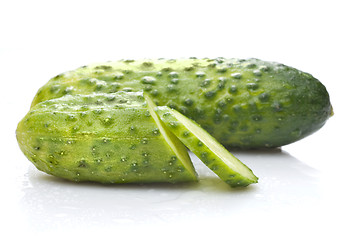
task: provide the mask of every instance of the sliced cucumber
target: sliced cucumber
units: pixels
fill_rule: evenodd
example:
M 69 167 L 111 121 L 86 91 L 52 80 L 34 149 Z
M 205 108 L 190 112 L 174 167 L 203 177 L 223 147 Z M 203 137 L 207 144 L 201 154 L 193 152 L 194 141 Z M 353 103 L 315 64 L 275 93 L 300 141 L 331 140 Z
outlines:
M 253 183 L 257 183 L 258 179 L 249 168 L 234 156 L 227 150 L 214 138 L 194 121 L 186 117 L 177 111 L 165 106 L 157 106 L 155 109 L 160 118 L 163 122 L 171 131 L 174 134 L 208 167 L 224 181 L 232 187 L 242 186 L 246 186 Z M 148 104 L 152 105 L 150 98 L 145 96 Z
M 141 93 L 118 92 L 109 94 L 69 95 L 39 103 L 27 114 L 19 124 L 17 130 L 17 137 L 20 148 L 32 163 L 40 170 L 49 174 L 76 182 L 85 181 L 91 181 L 105 183 L 133 183 L 166 182 L 175 183 L 193 181 L 197 180 L 196 174 L 189 157 L 186 147 L 164 126 L 152 109 L 149 109 Z

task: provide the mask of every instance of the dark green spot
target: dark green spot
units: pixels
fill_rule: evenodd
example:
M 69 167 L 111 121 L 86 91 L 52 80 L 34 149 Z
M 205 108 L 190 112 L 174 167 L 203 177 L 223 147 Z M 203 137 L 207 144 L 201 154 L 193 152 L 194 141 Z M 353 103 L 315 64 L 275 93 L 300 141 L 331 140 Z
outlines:
M 180 166 L 176 168 L 177 172 L 183 172 L 184 170 L 184 168 Z
M 122 91 L 127 92 L 132 92 L 133 90 L 133 89 L 129 87 L 126 87 L 122 89 Z
M 118 91 L 120 89 L 121 85 L 120 84 L 115 82 L 116 83 L 111 83 L 110 86 L 109 91 L 110 93 L 114 93 Z
M 172 69 L 170 67 L 166 67 L 161 70 L 164 72 L 170 72 Z
M 200 155 L 202 160 L 206 160 L 208 157 L 208 152 L 202 152 Z
M 175 85 L 173 84 L 168 84 L 167 87 L 167 91 L 170 92 L 175 92 L 177 90 Z
M 151 91 L 151 95 L 154 96 L 158 96 L 159 95 L 159 91 L 157 89 L 153 89 L 155 90 Z
M 112 95 L 108 96 L 106 98 L 107 101 L 114 101 L 116 98 L 116 96 Z
M 152 86 L 151 85 L 147 85 L 144 87 L 144 91 L 149 92 L 151 89 L 152 91 Z
M 75 115 L 71 114 L 69 114 L 66 119 L 66 121 L 76 121 L 76 119 Z
M 255 121 L 261 121 L 262 120 L 262 116 L 260 115 L 254 115 L 253 117 L 252 115 L 252 120 Z
M 242 111 L 242 107 L 240 105 L 236 104 L 237 105 L 234 105 L 232 109 L 233 109 L 233 112 L 238 113 L 240 113 Z
M 249 130 L 249 127 L 247 125 L 243 125 L 238 129 L 242 132 L 245 132 Z
M 256 76 L 261 76 L 262 74 L 263 73 L 259 70 L 253 70 L 253 74 Z
M 60 89 L 60 85 L 55 85 L 50 88 L 50 92 L 53 94 L 58 93 Z
M 243 76 L 242 75 L 241 73 L 234 73 L 230 75 L 232 76 L 231 77 L 235 79 L 239 79 Z
M 200 86 L 203 87 L 209 87 L 209 86 L 211 83 L 211 79 L 206 79 L 202 82 L 201 82 Z
M 108 126 L 112 125 L 114 123 L 114 119 L 110 117 L 105 117 L 107 118 L 102 119 L 102 121 L 101 121 L 103 125 Z
M 200 77 L 198 78 L 203 77 L 205 76 L 205 73 L 203 72 L 196 72 L 196 77 Z
M 170 72 L 169 75 L 170 78 L 178 78 L 179 74 L 176 72 Z
M 218 79 L 218 89 L 223 89 L 225 87 L 226 79 L 227 78 L 221 77 Z
M 152 134 L 156 136 L 158 136 L 160 133 L 159 129 L 157 128 L 153 130 L 152 129 Z
M 224 62 L 224 58 L 223 57 L 219 57 L 214 60 L 218 63 L 223 63 Z
M 148 76 L 146 76 L 141 79 L 141 83 L 146 84 L 155 84 L 156 80 L 154 77 Z
M 64 91 L 65 96 L 66 94 L 70 94 L 73 90 L 73 89 L 72 85 L 71 87 L 67 87 Z
M 173 121 L 168 124 L 173 128 L 176 128 L 178 126 L 178 122 Z
M 259 88 L 257 87 L 259 87 L 257 83 L 247 83 L 246 86 L 248 90 L 255 90 Z
M 219 166 L 217 165 L 213 165 L 209 168 L 213 171 L 215 171 L 219 169 Z
M 92 111 L 93 113 L 98 115 L 102 113 L 104 111 L 101 109 L 96 109 Z
M 229 87 L 229 92 L 232 93 L 236 93 L 238 89 L 239 88 L 235 85 L 233 85 Z
M 78 167 L 81 168 L 86 168 L 87 166 L 87 164 L 85 160 L 80 160 L 82 161 L 79 161 Z
M 120 73 L 114 76 L 114 80 L 118 80 L 123 79 L 124 75 L 125 74 Z
M 104 169 L 105 171 L 106 172 L 111 172 L 112 170 L 112 166 L 108 166 Z
M 112 66 L 104 65 L 101 65 L 97 66 L 93 69 L 102 70 L 111 70 L 112 68 Z
M 220 100 L 219 102 L 218 100 L 217 106 L 222 109 L 224 109 L 225 108 L 227 104 L 226 104 L 225 100 Z
M 190 66 L 189 67 L 185 67 L 184 70 L 186 71 L 190 71 L 194 70 L 194 67 Z
M 187 115 L 188 113 L 188 108 L 184 106 L 180 106 L 179 109 L 179 110 L 182 114 Z
M 144 62 L 141 64 L 145 67 L 149 67 L 153 66 L 153 63 L 151 62 L 145 61 L 147 62 Z
M 184 100 L 184 104 L 188 106 L 192 106 L 193 102 L 193 100 L 189 98 L 188 98 Z
M 210 91 L 209 91 L 205 93 L 205 97 L 208 99 L 211 99 L 215 97 L 216 93 L 216 91 L 212 90 Z
M 261 94 L 258 96 L 258 97 L 261 102 L 268 102 L 269 100 L 270 94 L 265 92 Z
M 94 160 L 95 164 L 99 165 L 100 164 L 104 161 L 103 160 L 102 158 L 99 158 Z
M 171 78 L 171 83 L 174 84 L 178 84 L 179 80 L 178 78 L 173 78 L 172 80 Z
M 224 73 L 228 70 L 227 69 L 226 67 L 222 67 L 218 69 L 217 72 L 220 73 Z
M 267 66 L 260 66 L 259 69 L 264 72 L 267 72 L 271 69 Z
M 252 69 L 256 67 L 257 67 L 257 65 L 253 63 L 249 63 L 246 67 L 250 69 Z
M 130 171 L 135 172 L 137 172 L 139 169 L 138 164 L 139 163 L 135 162 L 131 164 Z
M 207 65 L 207 67 L 212 68 L 216 67 L 217 65 L 217 63 L 211 63 Z
M 191 134 L 190 133 L 189 131 L 185 131 L 181 134 L 185 137 L 187 137 Z
M 275 112 L 279 112 L 283 110 L 283 108 L 282 104 L 278 102 L 274 102 L 272 105 L 272 107 Z
M 97 83 L 95 89 L 95 91 L 99 91 L 103 89 L 106 85 L 105 83 Z

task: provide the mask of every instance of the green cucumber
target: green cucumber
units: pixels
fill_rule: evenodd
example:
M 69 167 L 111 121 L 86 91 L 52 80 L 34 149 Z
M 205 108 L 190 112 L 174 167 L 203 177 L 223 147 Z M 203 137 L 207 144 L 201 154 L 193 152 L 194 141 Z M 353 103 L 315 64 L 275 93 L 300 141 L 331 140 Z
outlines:
M 50 100 L 44 101 L 34 106 L 18 125 L 16 133 L 20 148 L 32 163 L 40 170 L 52 175 L 74 181 L 92 181 L 104 183 L 125 183 L 168 182 L 175 183 L 179 182 L 196 181 L 197 177 L 186 148 L 172 133 L 165 128 L 157 116 L 153 116 L 144 99 L 142 93 L 130 93 L 119 92 L 110 94 L 69 95 Z
M 192 120 L 186 117 L 177 111 L 165 106 L 160 106 L 155 109 L 161 119 L 170 130 L 209 168 L 221 178 L 221 179 L 232 187 L 236 187 L 240 186 L 243 187 L 253 183 L 257 183 L 258 179 L 248 167 L 235 157 L 219 143 L 207 132 Z
M 148 59 L 138 60 L 123 60 L 85 66 L 75 70 L 60 74 L 53 78 L 38 91 L 32 103 L 33 108 L 39 103 L 47 100 L 61 97 L 65 95 L 100 93 L 113 93 L 119 91 L 143 91 L 149 94 L 157 105 L 165 105 L 177 110 L 189 118 L 193 119 L 221 143 L 226 146 L 245 148 L 257 148 L 278 147 L 294 142 L 307 136 L 321 128 L 332 114 L 332 110 L 328 93 L 323 85 L 311 75 L 285 65 L 256 59 L 197 59 L 191 58 L 174 60 L 162 59 L 152 60 Z

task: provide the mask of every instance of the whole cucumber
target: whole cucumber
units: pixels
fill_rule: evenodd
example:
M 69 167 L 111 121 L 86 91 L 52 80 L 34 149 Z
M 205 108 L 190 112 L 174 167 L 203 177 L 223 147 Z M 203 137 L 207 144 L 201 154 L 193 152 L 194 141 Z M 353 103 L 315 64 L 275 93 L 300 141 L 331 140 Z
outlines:
M 197 177 L 186 148 L 173 134 L 158 125 L 158 121 L 152 117 L 145 101 L 142 93 L 129 93 L 119 92 L 110 94 L 71 95 L 41 102 L 33 107 L 18 125 L 16 133 L 20 148 L 30 161 L 40 170 L 52 175 L 74 181 L 92 181 L 104 183 L 124 183 L 169 182 L 173 183 L 191 181 L 196 181 Z
M 58 98 L 66 95 L 100 93 L 114 93 L 118 91 L 144 91 L 148 93 L 157 105 L 166 105 L 178 111 L 197 122 L 223 145 L 244 148 L 257 148 L 278 147 L 294 142 L 307 136 L 321 128 L 332 114 L 332 109 L 328 93 L 323 84 L 311 75 L 288 66 L 281 64 L 253 59 L 200 59 L 190 58 L 188 59 L 124 60 L 84 66 L 75 70 L 60 74 L 53 78 L 39 90 L 33 101 L 32 106 L 49 99 Z

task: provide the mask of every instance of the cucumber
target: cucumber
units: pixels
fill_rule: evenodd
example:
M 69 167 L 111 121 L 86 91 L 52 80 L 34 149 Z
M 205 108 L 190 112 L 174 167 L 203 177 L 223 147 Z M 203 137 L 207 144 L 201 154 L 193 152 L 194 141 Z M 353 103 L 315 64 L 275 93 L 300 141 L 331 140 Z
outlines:
M 197 176 L 185 146 L 169 131 L 162 125 L 157 116 L 153 117 L 141 93 L 115 92 L 117 93 L 101 93 L 85 95 L 68 95 L 54 99 L 43 101 L 32 108 L 19 124 L 16 133 L 20 148 L 30 161 L 40 170 L 52 175 L 73 181 L 91 181 L 103 183 L 127 183 L 168 182 L 172 183 L 192 181 L 197 181 Z
M 243 187 L 253 183 L 257 183 L 258 179 L 248 167 L 241 162 L 228 151 L 209 134 L 194 121 L 186 117 L 177 111 L 165 106 L 160 106 L 155 109 L 161 119 L 170 130 L 208 167 L 221 178 L 221 179 L 232 187 L 236 187 L 240 186 Z
M 100 93 L 113 93 L 119 91 L 143 91 L 149 94 L 157 105 L 167 106 L 178 111 L 189 118 L 194 120 L 221 143 L 226 146 L 244 148 L 242 149 L 279 147 L 299 140 L 311 134 L 321 128 L 332 113 L 332 109 L 328 93 L 323 85 L 311 75 L 285 65 L 256 59 L 197 59 L 189 59 L 123 60 L 85 66 L 78 69 L 60 74 L 53 78 L 38 91 L 32 103 L 33 108 L 39 103 L 47 100 L 61 97 L 65 95 Z

